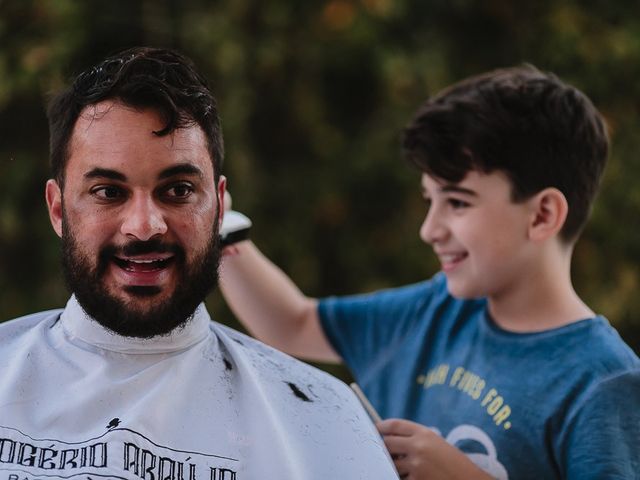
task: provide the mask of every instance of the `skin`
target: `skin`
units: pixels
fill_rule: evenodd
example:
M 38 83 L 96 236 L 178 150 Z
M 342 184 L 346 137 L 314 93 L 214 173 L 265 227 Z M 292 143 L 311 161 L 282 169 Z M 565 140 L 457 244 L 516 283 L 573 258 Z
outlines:
M 139 111 L 114 101 L 104 101 L 84 109 L 74 128 L 70 144 L 70 154 L 65 170 L 64 193 L 55 180 L 48 180 L 46 187 L 46 199 L 53 228 L 61 238 L 65 230 L 74 238 L 80 253 L 95 269 L 99 252 L 107 246 L 116 247 L 117 252 L 100 278 L 105 292 L 133 310 L 144 313 L 160 302 L 169 302 L 175 290 L 179 277 L 178 264 L 172 260 L 172 252 L 123 253 L 121 248 L 136 241 L 160 240 L 164 243 L 177 245 L 184 250 L 187 264 L 205 250 L 216 223 L 221 224 L 224 207 L 225 178 L 221 176 L 216 186 L 212 162 L 208 153 L 205 135 L 197 125 L 182 128 L 162 137 L 152 134 L 164 126 L 159 114 L 150 110 Z
M 459 183 L 453 184 L 423 174 L 422 179 L 423 197 L 430 208 L 420 229 L 420 236 L 423 241 L 431 245 L 441 264 L 441 268 L 447 277 L 447 288 L 452 295 L 461 298 L 475 298 L 483 296 L 503 295 L 511 288 L 517 287 L 522 268 L 533 256 L 533 249 L 528 246 L 528 228 L 531 208 L 528 202 L 514 203 L 510 201 L 511 187 L 504 174 L 496 173 L 487 175 L 472 171 Z
M 487 298 L 492 319 L 503 329 L 514 332 L 535 332 L 554 328 L 595 315 L 574 292 L 570 276 L 570 264 L 573 245 L 560 240 L 559 233 L 565 221 L 568 210 L 567 202 L 563 194 L 555 188 L 546 188 L 526 200 L 516 203 L 511 200 L 511 185 L 505 174 L 498 172 L 486 174 L 471 170 L 461 182 L 454 184 L 422 174 L 423 195 L 429 208 L 420 230 L 420 239 L 431 245 L 447 278 L 447 288 L 452 295 L 459 298 Z
M 489 480 L 493 478 L 480 469 L 465 455 L 459 450 L 448 443 L 436 433 L 423 425 L 403 419 L 388 419 L 377 423 L 376 426 L 383 437 L 386 446 L 393 459 L 397 471 L 402 479 L 413 480 Z

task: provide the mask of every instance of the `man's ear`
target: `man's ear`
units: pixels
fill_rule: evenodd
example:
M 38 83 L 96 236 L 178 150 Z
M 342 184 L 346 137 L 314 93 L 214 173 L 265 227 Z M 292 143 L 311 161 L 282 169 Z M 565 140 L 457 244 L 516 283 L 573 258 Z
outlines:
M 564 225 L 568 212 L 568 203 L 564 194 L 556 188 L 549 187 L 543 190 L 529 200 L 532 210 L 531 219 L 528 232 L 530 239 L 535 242 L 540 242 L 557 235 Z
M 59 237 L 62 237 L 62 224 L 63 220 L 62 207 L 62 192 L 57 182 L 53 179 L 49 179 L 46 184 L 45 195 L 51 223 L 54 230 Z
M 226 177 L 222 175 L 218 179 L 217 193 L 218 207 L 219 205 L 218 212 L 218 226 L 221 228 L 225 210 L 225 203 L 226 181 Z

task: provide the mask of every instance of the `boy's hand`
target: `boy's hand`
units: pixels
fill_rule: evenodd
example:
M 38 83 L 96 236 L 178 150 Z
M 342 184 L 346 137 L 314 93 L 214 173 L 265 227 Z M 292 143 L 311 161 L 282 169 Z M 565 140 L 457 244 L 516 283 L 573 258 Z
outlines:
M 238 254 L 238 249 L 236 243 L 247 239 L 249 235 L 249 231 L 252 225 L 251 220 L 243 214 L 232 209 L 232 199 L 229 191 L 225 191 L 224 200 L 224 216 L 222 224 L 220 228 L 220 238 L 222 250 L 224 256 L 234 255 Z
M 432 430 L 420 424 L 406 420 L 398 419 L 388 419 L 375 424 L 383 438 L 385 444 L 393 459 L 397 470 L 402 479 L 415 480 L 427 479 L 432 480 L 467 480 L 471 479 L 488 480 L 493 479 L 478 467 L 465 455 L 459 450 L 445 441 L 442 437 Z

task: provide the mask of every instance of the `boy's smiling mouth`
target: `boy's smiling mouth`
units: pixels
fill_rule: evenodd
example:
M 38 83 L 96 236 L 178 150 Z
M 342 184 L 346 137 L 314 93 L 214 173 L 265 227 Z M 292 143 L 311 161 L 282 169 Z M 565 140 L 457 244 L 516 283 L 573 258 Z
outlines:
M 464 252 L 448 253 L 440 252 L 442 253 L 437 253 L 437 255 L 441 264 L 441 267 L 444 272 L 450 271 L 457 267 L 462 261 L 468 257 L 468 253 Z

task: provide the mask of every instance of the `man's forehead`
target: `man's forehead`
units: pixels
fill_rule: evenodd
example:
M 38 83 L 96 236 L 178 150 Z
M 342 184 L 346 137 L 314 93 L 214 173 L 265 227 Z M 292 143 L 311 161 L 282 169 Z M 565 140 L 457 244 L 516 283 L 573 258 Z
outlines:
M 80 113 L 76 121 L 74 128 L 73 136 L 87 134 L 93 127 L 113 129 L 115 123 L 121 123 L 126 124 L 128 119 L 132 123 L 139 123 L 139 119 L 143 117 L 147 120 L 143 123 L 157 124 L 158 129 L 164 127 L 160 113 L 156 110 L 152 108 L 137 108 L 114 99 L 110 99 L 86 106 Z
M 164 144 L 168 148 L 175 150 L 190 150 L 196 148 L 201 148 L 208 151 L 208 144 L 205 134 L 197 123 L 177 128 L 166 134 L 160 135 L 156 134 L 166 127 L 165 120 L 157 110 L 150 108 L 143 109 L 124 104 L 116 100 L 107 100 L 93 105 L 89 105 L 82 110 L 75 124 L 70 141 L 72 149 L 75 144 L 86 144 L 86 146 L 116 148 L 125 147 L 134 141 L 157 140 L 156 144 Z
M 153 157 L 155 161 L 146 163 L 151 168 L 166 169 L 168 164 L 195 164 L 203 172 L 213 167 L 206 137 L 199 125 L 195 124 L 180 128 L 161 136 L 156 133 L 165 127 L 165 123 L 160 113 L 152 109 L 139 109 L 114 100 L 107 100 L 84 108 L 79 116 L 73 131 L 69 146 L 69 160 L 67 167 L 79 160 L 87 169 L 102 168 L 112 168 L 118 170 Z
M 118 105 L 118 107 L 134 111 L 134 109 L 114 99 L 105 100 L 95 104 L 91 104 L 84 107 L 80 113 L 79 118 L 87 121 L 91 121 L 95 119 L 99 119 L 114 108 L 114 106 Z

